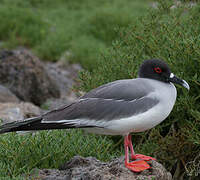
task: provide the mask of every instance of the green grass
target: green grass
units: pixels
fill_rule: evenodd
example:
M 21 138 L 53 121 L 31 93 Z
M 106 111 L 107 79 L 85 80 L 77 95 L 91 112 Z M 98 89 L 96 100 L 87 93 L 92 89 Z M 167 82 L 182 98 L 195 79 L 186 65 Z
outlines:
M 84 1 L 78 0 L 73 1 L 63 0 L 59 0 L 55 1 L 51 0 L 33 0 L 29 1 L 23 0 L 15 0 L 14 2 L 10 0 L 0 0 L 1 5 L 0 10 L 0 18 L 1 22 L 0 31 L 0 39 L 2 42 L 1 48 L 14 48 L 20 45 L 30 48 L 41 58 L 45 60 L 57 61 L 67 50 L 72 55 L 67 58 L 71 62 L 79 62 L 85 68 L 91 70 L 96 67 L 97 58 L 100 52 L 105 51 L 107 47 L 111 46 L 113 40 L 118 39 L 116 30 L 119 27 L 127 27 L 131 24 L 137 23 L 137 18 L 146 14 L 149 6 L 149 1 L 143 0 L 136 0 L 132 1 L 126 0 L 123 1 L 119 0 L 109 0 L 111 1 L 103 0 L 88 0 Z
M 200 73 L 200 3 L 191 8 L 186 3 L 176 9 L 169 9 L 174 1 L 164 1 L 160 0 L 159 9 L 154 9 L 146 16 L 140 19 L 141 24 L 134 24 L 127 28 L 120 28 L 119 35 L 119 39 L 114 42 L 112 48 L 110 48 L 99 57 L 99 66 L 91 71 L 83 71 L 80 75 L 80 89 L 83 91 L 88 91 L 103 84 L 119 79 L 137 78 L 137 71 L 140 64 L 146 59 L 150 59 L 155 58 L 162 59 L 168 63 L 173 73 L 179 77 L 186 80 L 189 84 L 191 88 L 189 92 L 185 88 L 177 87 L 178 94 L 176 103 L 170 116 L 162 123 L 151 130 L 141 134 L 139 140 L 136 136 L 136 150 L 145 154 L 149 153 L 157 158 L 167 169 L 173 173 L 176 171 L 177 180 L 186 173 L 184 168 L 179 169 L 179 164 L 182 168 L 188 162 L 193 161 L 195 157 L 199 155 L 200 149 Z
M 11 47 L 9 48 L 15 47 L 19 45 L 21 45 L 29 47 L 36 45 L 40 43 L 40 41 L 44 39 L 47 33 L 47 31 L 48 25 L 41 19 L 39 15 L 35 14 L 36 13 L 32 10 L 25 8 L 17 8 L 14 6 L 7 6 L 9 5 L 2 6 L 1 4 L 0 9 L 0 19 L 1 23 L 0 32 L 0 40 L 3 41 L 3 45 L 6 47 Z
M 95 157 L 103 161 L 107 161 L 111 159 L 122 155 L 122 150 L 116 149 L 113 141 L 107 136 L 97 136 L 90 134 L 90 135 L 85 133 L 81 130 L 56 130 L 52 131 L 40 131 L 35 134 L 31 134 L 20 135 L 15 133 L 5 134 L 0 136 L 0 177 L 15 177 L 22 174 L 29 174 L 33 168 L 57 168 L 77 154 L 84 157 L 91 156 Z

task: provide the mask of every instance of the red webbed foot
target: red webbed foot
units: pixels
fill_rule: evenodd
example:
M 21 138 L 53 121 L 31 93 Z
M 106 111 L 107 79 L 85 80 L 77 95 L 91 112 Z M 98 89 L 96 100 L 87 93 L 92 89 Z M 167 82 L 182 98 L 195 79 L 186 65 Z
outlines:
M 136 160 L 134 159 L 140 159 L 146 161 L 153 160 L 157 160 L 155 158 L 141 154 L 136 154 L 132 156 L 132 159 Z
M 149 164 L 145 161 L 143 160 L 138 160 L 140 161 L 135 161 L 127 163 L 125 165 L 127 168 L 134 172 L 141 172 L 147 169 L 151 168 Z

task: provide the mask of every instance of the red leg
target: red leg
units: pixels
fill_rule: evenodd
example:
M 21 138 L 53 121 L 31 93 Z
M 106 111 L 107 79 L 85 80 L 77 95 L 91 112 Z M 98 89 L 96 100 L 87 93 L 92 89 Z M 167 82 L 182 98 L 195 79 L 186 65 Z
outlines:
M 129 151 L 130 143 L 128 135 L 124 137 L 124 141 L 125 155 L 125 167 L 126 167 L 132 171 L 135 172 L 140 172 L 142 171 L 150 168 L 150 165 L 146 162 L 144 160 L 140 160 L 131 162 L 129 162 Z M 133 149 L 131 150 L 132 154 L 134 152 Z
M 135 159 L 135 154 L 132 143 L 132 137 L 129 133 L 128 138 L 129 142 L 129 146 L 131 153 L 131 159 Z
M 131 153 L 131 159 L 136 160 L 137 159 L 141 159 L 147 161 L 152 160 L 156 160 L 156 159 L 149 156 L 144 155 L 140 154 L 135 154 L 133 148 L 131 135 L 129 133 L 128 138 L 129 142 L 129 146 Z
M 128 136 L 126 136 L 124 137 L 124 141 L 125 155 L 125 163 L 128 162 L 129 162 L 129 141 Z

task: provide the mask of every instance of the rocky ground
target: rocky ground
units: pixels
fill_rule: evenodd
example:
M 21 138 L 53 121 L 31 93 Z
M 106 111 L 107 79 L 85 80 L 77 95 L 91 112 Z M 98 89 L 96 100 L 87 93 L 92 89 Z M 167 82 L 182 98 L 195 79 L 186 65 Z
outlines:
M 20 121 L 30 117 L 37 116 L 47 111 L 72 102 L 78 98 L 72 90 L 72 88 L 76 81 L 75 80 L 81 68 L 78 64 L 73 64 L 71 65 L 67 64 L 65 60 L 61 60 L 56 63 L 45 63 L 41 61 L 29 51 L 25 49 L 19 49 L 11 51 L 6 50 L 0 51 L 0 119 L 2 124 L 15 121 Z M 60 180 L 97 180 L 118 179 L 122 180 L 131 179 L 157 179 L 168 180 L 172 179 L 171 175 L 162 165 L 155 161 L 151 162 L 152 168 L 141 173 L 133 173 L 124 167 L 123 157 L 106 163 L 99 161 L 93 157 L 84 158 L 76 156 L 61 167 L 59 170 L 53 169 L 35 170 L 35 173 L 30 175 L 29 179 Z
M 125 168 L 124 163 L 124 157 L 122 157 L 118 158 L 106 163 L 107 162 L 102 162 L 93 157 L 84 158 L 79 156 L 75 156 L 75 157 L 63 165 L 59 170 L 55 169 L 47 169 L 39 170 L 35 169 L 31 175 L 30 174 L 29 178 L 31 177 L 46 180 L 102 180 L 172 180 L 172 177 L 170 173 L 166 171 L 166 169 L 159 163 L 155 161 L 149 162 L 150 166 L 151 164 L 151 169 L 146 170 L 140 173 L 134 173 Z
M 45 63 L 41 61 L 29 51 L 25 49 L 19 49 L 11 51 L 5 50 L 0 52 L 0 118 L 3 122 L 3 124 L 17 120 L 22 120 L 30 117 L 37 116 L 46 111 L 54 109 L 59 107 L 65 104 L 69 104 L 77 99 L 77 96 L 73 93 L 72 88 L 78 75 L 78 71 L 82 69 L 79 64 L 67 64 L 66 61 L 62 60 L 55 63 Z

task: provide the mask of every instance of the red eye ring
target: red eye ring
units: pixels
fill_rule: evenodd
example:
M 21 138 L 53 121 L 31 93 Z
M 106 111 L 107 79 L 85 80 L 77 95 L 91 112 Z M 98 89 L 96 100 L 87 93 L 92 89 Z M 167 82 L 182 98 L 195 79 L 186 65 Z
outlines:
M 158 67 L 154 68 L 154 70 L 155 72 L 160 74 L 162 71 L 162 69 Z

